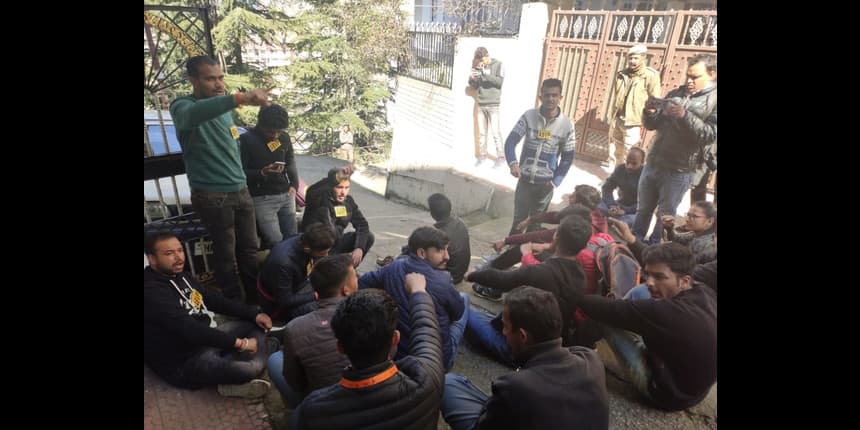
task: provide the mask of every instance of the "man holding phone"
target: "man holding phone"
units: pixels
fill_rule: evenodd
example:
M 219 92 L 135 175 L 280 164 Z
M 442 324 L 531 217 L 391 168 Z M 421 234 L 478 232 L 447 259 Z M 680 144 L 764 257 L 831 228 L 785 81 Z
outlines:
M 257 224 L 262 240 L 264 248 L 270 248 L 284 239 L 297 233 L 295 201 L 296 188 L 299 182 L 294 153 L 290 139 L 285 130 L 288 125 L 288 114 L 284 108 L 275 104 L 260 109 L 256 126 L 240 136 L 240 151 L 249 189 L 255 206 Z

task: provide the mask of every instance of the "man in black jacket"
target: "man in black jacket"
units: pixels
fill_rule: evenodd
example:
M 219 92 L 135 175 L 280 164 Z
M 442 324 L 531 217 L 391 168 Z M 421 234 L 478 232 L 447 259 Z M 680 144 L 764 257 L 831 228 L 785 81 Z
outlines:
M 271 320 L 265 313 L 258 313 L 256 308 L 224 297 L 218 292 L 199 288 L 193 277 L 183 271 L 185 260 L 182 243 L 171 233 L 157 233 L 146 237 L 144 246 L 150 265 L 144 269 L 144 362 L 157 374 L 174 386 L 195 389 L 207 385 L 220 384 L 217 389 L 222 395 L 255 398 L 265 395 L 270 385 L 266 380 L 254 379 L 263 371 L 268 354 L 277 348 L 276 341 L 269 345 L 264 342 L 265 332 L 273 326 Z M 217 324 L 214 319 L 214 311 L 244 320 Z
M 635 300 L 615 300 L 593 295 L 577 295 L 578 306 L 592 319 L 606 324 L 604 337 L 632 383 L 643 396 L 659 408 L 671 411 L 681 410 L 696 405 L 704 399 L 717 378 L 717 308 L 716 291 L 691 279 L 695 261 L 689 247 L 675 243 L 664 243 L 646 248 L 642 253 L 646 283 L 651 299 Z M 631 248 L 636 253 L 643 246 L 637 241 Z M 623 223 L 612 221 L 616 227 Z
M 488 429 L 560 429 L 564 428 L 607 429 L 609 416 L 604 367 L 595 350 L 578 346 L 563 349 L 561 338 L 562 317 L 555 296 L 549 292 L 526 286 L 514 289 L 505 297 L 502 318 L 504 326 L 503 333 L 520 367 L 515 372 L 499 377 L 492 385 L 492 396 L 488 396 L 464 377 L 453 373 L 447 374 L 441 408 L 446 421 L 455 430 Z
M 337 231 L 337 239 L 331 253 L 350 253 L 353 259 L 354 267 L 358 266 L 374 243 L 374 235 L 370 232 L 368 223 L 359 209 L 352 196 L 349 197 L 351 169 L 331 169 L 326 177 L 308 188 L 307 197 L 307 205 L 304 212 L 302 225 L 306 226 L 317 222 L 332 226 Z M 351 223 L 356 231 L 343 234 L 344 230 Z
M 285 238 L 296 234 L 297 230 L 295 214 L 296 210 L 295 197 L 299 182 L 294 153 L 290 139 L 285 130 L 288 125 L 288 114 L 284 108 L 276 104 L 259 109 L 257 125 L 239 137 L 242 163 L 250 193 L 254 202 L 257 227 L 263 240 L 263 246 L 267 249 L 279 243 Z
M 423 275 L 411 273 L 406 275 L 405 288 L 411 294 L 410 313 L 412 318 L 410 347 L 411 355 L 393 362 L 391 358 L 400 336 L 396 328 L 398 308 L 396 302 L 386 292 L 376 289 L 361 290 L 340 303 L 331 321 L 331 326 L 337 339 L 337 348 L 348 356 L 353 365 L 344 372 L 339 384 L 313 391 L 290 416 L 289 429 L 362 429 L 366 428 L 400 430 L 415 429 L 436 430 L 443 385 L 442 343 L 432 297 L 426 291 L 426 283 Z
M 290 238 L 274 246 L 260 269 L 260 281 L 258 287 L 262 310 L 275 320 L 288 322 L 293 319 L 317 309 L 313 294 L 313 289 L 309 281 L 308 276 L 317 260 L 328 255 L 335 241 L 335 232 L 331 226 L 317 223 L 308 226 L 304 233 Z
M 692 172 L 701 149 L 717 141 L 717 87 L 715 79 L 717 66 L 715 58 L 706 54 L 699 54 L 688 59 L 687 84 L 670 92 L 664 101 L 650 97 L 646 103 L 642 119 L 646 130 L 657 130 L 639 181 L 637 213 L 632 232 L 642 241 L 649 228 L 655 208 L 658 209 L 656 230 L 660 228 L 659 223 L 662 216 L 673 215 L 692 182 Z
M 428 205 L 431 215 L 436 222 L 434 227 L 443 231 L 447 234 L 450 241 L 448 247 L 450 258 L 447 263 L 446 270 L 451 273 L 454 284 L 460 283 L 469 267 L 471 256 L 469 231 L 461 218 L 451 214 L 452 207 L 451 202 L 444 194 L 439 193 L 435 193 L 428 198 Z
M 583 267 L 575 257 L 586 245 L 591 236 L 592 228 L 589 222 L 579 216 L 569 215 L 562 220 L 553 239 L 552 247 L 556 250 L 556 254 L 542 263 L 522 267 L 512 271 L 504 271 L 491 268 L 467 274 L 466 280 L 497 289 L 503 292 L 524 285 L 532 286 L 553 293 L 560 307 L 562 319 L 561 338 L 565 346 L 571 345 L 575 322 L 574 317 L 576 306 L 574 301 L 575 293 L 584 294 L 588 285 Z M 513 353 L 502 334 L 501 315 L 494 316 L 483 312 L 473 310 L 468 313 L 466 337 L 484 347 L 499 361 L 515 368 Z

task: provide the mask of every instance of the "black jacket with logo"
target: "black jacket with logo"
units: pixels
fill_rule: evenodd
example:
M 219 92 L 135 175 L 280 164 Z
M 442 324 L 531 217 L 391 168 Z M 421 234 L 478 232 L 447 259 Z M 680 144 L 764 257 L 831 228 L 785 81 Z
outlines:
M 286 193 L 291 186 L 298 190 L 299 182 L 294 153 L 289 136 L 285 133 L 280 134 L 277 141 L 279 144 L 273 151 L 269 146 L 270 141 L 255 128 L 240 136 L 240 153 L 243 167 L 247 180 L 249 191 L 252 196 L 270 195 Z M 283 174 L 270 174 L 264 176 L 261 172 L 262 168 L 276 161 L 286 162 Z

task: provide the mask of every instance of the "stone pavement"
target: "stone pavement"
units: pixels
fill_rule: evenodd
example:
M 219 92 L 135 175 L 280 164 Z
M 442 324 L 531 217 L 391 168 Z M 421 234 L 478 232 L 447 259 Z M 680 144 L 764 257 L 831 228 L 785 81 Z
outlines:
M 171 388 L 145 367 L 144 425 L 146 429 L 209 428 L 226 428 L 284 429 L 288 411 L 274 387 L 263 400 L 230 399 L 219 396 L 213 387 L 192 391 Z M 425 209 L 393 202 L 382 197 L 385 191 L 385 174 L 375 169 L 360 169 L 353 177 L 351 193 L 369 222 L 377 241 L 357 270 L 362 274 L 376 269 L 375 261 L 379 256 L 397 255 L 411 232 L 419 226 L 432 225 L 433 220 Z M 607 367 L 607 384 L 610 396 L 610 429 L 716 429 L 716 384 L 703 404 L 685 411 L 669 413 L 654 409 L 642 403 L 631 386 L 614 375 L 620 374 L 612 354 L 603 342 L 598 342 L 598 350 Z M 479 387 L 489 393 L 491 384 L 494 379 L 513 370 L 490 359 L 464 339 L 458 350 L 453 372 L 467 376 Z M 472 251 L 472 269 L 481 262 L 480 256 L 493 254 L 491 242 L 505 236 L 510 227 L 511 215 L 493 219 L 482 213 L 476 212 L 463 217 L 469 227 Z M 297 162 L 301 176 L 309 185 L 323 177 L 329 168 L 346 162 L 325 157 L 299 156 Z M 501 304 L 486 300 L 472 293 L 470 284 L 464 282 L 457 285 L 458 290 L 470 293 L 474 309 L 496 313 L 501 310 Z M 609 173 L 592 165 L 582 167 L 575 165 L 577 179 L 606 177 Z M 448 428 L 440 417 L 439 430 Z M 492 175 L 499 173 L 490 171 L 483 174 Z M 679 207 L 679 214 L 687 209 Z M 592 185 L 598 186 L 600 179 Z

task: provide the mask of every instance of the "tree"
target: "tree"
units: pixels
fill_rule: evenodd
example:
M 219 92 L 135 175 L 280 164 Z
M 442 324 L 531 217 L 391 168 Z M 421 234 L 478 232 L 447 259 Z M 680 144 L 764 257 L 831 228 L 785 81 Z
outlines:
M 287 31 L 286 23 L 287 17 L 276 8 L 269 8 L 263 5 L 260 0 L 224 0 L 221 5 L 223 17 L 213 22 L 213 39 L 216 51 L 223 53 L 227 63 L 236 65 L 239 70 L 243 70 L 242 47 L 254 38 L 264 43 L 273 44 L 277 43 L 277 36 Z
M 293 115 L 291 122 L 299 130 L 308 133 L 315 142 L 331 142 L 334 138 L 334 131 L 347 124 L 356 134 L 356 144 L 367 143 L 369 135 L 386 127 L 384 101 L 390 96 L 386 77 L 389 60 L 398 58 L 405 48 L 405 31 L 400 10 L 400 2 L 396 0 L 356 0 L 339 2 L 322 0 L 309 2 L 315 7 L 301 12 L 288 26 L 297 36 L 289 45 L 297 56 L 294 63 L 285 69 L 292 87 L 287 90 L 280 102 L 288 106 Z

